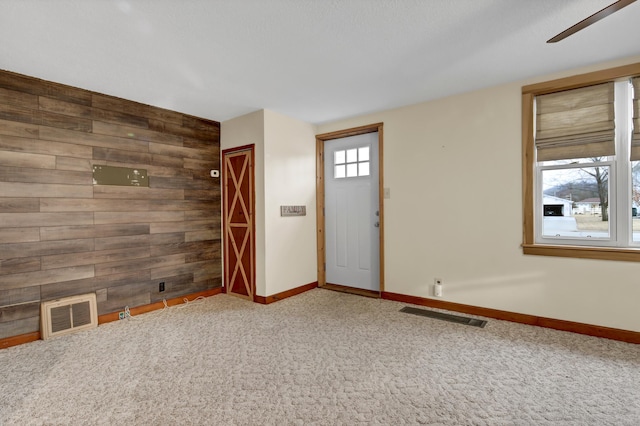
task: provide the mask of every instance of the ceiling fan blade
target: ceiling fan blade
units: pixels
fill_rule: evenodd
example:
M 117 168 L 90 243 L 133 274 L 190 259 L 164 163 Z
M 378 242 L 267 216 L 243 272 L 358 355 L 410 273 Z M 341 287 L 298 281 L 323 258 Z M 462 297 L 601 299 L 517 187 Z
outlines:
M 547 43 L 555 43 L 575 33 L 600 20 L 636 1 L 637 0 L 619 0 L 597 12 L 583 20 L 560 33 L 547 41 Z

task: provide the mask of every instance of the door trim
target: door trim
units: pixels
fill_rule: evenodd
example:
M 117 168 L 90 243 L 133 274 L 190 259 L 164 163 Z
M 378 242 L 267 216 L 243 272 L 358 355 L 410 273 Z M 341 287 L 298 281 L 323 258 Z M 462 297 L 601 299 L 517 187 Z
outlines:
M 250 284 L 252 296 L 248 299 L 255 302 L 256 294 L 256 263 L 255 210 L 255 144 L 251 144 L 223 150 L 221 154 L 222 161 L 221 186 L 223 192 L 222 197 L 222 211 L 223 251 L 223 276 L 225 293 L 236 295 L 233 293 L 229 293 L 229 275 L 228 264 L 229 260 L 228 255 L 230 248 L 223 243 L 227 241 L 227 207 L 225 202 L 226 198 L 226 176 L 228 172 L 225 159 L 228 154 L 232 154 L 244 151 L 250 151 L 250 165 L 249 176 L 251 188 L 251 201 L 248 207 L 250 211 L 249 214 L 251 222 L 250 237 L 251 250 L 250 251 L 251 264 L 250 271 Z
M 383 163 L 383 123 L 377 123 L 333 132 L 316 135 L 316 204 L 317 208 L 316 212 L 317 224 L 317 263 L 318 287 L 326 287 L 326 264 L 325 239 L 325 218 L 324 213 L 325 209 L 324 170 L 324 143 L 325 141 L 370 133 L 378 132 L 378 165 L 379 177 L 378 182 L 379 204 L 379 220 L 380 224 L 379 233 L 379 279 L 380 283 L 379 296 L 384 290 L 384 218 Z

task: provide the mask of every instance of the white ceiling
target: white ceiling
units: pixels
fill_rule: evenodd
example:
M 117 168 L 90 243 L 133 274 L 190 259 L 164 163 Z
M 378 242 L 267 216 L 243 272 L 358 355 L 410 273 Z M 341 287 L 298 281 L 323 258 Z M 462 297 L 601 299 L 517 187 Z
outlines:
M 614 1 L 608 0 L 159 0 L 0 0 L 0 68 L 219 121 L 265 108 L 315 124 L 409 104 L 594 63 L 640 54 L 640 1 L 633 4 L 557 44 L 545 44 L 546 40 Z

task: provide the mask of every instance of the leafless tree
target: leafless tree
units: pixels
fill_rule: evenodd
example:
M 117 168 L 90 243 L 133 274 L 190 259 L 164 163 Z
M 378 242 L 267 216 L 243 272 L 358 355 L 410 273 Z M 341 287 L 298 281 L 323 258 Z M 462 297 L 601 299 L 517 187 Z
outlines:
M 602 214 L 602 221 L 608 221 L 608 182 L 609 168 L 605 167 L 595 166 L 596 167 L 583 168 L 580 170 L 584 173 L 592 177 L 596 181 L 598 196 L 599 197 Z M 596 157 L 591 160 L 597 162 L 604 160 L 600 157 Z

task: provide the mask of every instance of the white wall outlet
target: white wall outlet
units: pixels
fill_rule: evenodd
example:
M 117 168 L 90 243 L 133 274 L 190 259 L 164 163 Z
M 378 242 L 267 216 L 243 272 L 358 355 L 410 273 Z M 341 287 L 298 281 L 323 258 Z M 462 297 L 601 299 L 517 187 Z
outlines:
M 443 297 L 443 286 L 442 279 L 436 278 L 434 280 L 434 296 L 437 297 Z

